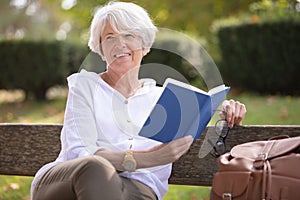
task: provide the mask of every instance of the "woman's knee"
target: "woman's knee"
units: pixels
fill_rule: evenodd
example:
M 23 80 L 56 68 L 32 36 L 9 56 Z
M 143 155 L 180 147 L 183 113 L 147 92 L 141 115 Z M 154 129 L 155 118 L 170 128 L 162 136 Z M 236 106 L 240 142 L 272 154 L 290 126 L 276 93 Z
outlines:
M 98 156 L 91 156 L 93 157 L 88 157 L 81 160 L 79 164 L 77 172 L 72 178 L 74 188 L 79 199 L 99 199 L 99 194 L 105 199 L 121 199 L 123 192 L 123 185 L 121 180 L 118 174 L 112 164 L 105 159 Z
M 89 177 L 90 179 L 102 177 L 103 178 L 107 177 L 111 177 L 112 175 L 116 174 L 116 171 L 113 165 L 107 160 L 106 159 L 99 156 L 91 156 L 89 157 L 81 158 L 81 159 L 78 164 L 77 169 L 75 172 L 76 173 L 75 177 L 78 178 L 83 175 L 85 176 L 83 177 Z

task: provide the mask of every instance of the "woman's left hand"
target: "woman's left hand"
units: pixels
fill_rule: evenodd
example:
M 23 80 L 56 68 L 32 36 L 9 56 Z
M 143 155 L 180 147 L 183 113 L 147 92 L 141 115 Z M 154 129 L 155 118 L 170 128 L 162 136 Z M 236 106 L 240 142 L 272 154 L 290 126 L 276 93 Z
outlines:
M 235 125 L 241 125 L 247 111 L 245 105 L 239 102 L 240 101 L 235 101 L 232 99 L 230 100 L 225 100 L 222 104 L 222 108 L 226 113 L 226 119 L 228 122 L 229 127 L 231 128 Z

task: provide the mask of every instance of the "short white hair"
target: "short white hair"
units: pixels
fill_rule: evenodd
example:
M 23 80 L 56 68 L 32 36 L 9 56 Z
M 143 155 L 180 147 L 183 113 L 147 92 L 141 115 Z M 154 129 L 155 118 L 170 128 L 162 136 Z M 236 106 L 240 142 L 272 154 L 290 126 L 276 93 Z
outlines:
M 147 11 L 141 7 L 133 3 L 125 2 L 109 2 L 109 3 L 97 9 L 95 14 L 91 23 L 90 32 L 90 36 L 88 44 L 89 48 L 94 52 L 98 53 L 99 55 L 104 56 L 100 45 L 101 39 L 101 35 L 107 22 L 109 22 L 114 30 L 119 33 L 126 32 L 132 32 L 142 38 L 143 47 L 149 51 L 154 42 L 157 28 L 153 23 Z

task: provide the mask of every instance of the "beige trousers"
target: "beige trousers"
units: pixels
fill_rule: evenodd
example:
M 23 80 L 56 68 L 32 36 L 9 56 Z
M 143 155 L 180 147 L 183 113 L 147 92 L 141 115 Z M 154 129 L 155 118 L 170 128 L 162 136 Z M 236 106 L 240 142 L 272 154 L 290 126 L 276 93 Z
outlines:
M 58 165 L 47 171 L 39 180 L 34 188 L 32 200 L 156 200 L 157 198 L 152 189 L 138 181 L 119 176 L 115 169 L 109 161 L 99 156 L 92 156 L 89 157 L 74 159 Z

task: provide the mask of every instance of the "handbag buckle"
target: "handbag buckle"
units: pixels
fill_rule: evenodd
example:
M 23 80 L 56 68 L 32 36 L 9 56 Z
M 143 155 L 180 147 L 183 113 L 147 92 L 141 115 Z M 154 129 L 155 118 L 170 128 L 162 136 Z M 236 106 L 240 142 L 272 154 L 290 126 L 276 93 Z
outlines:
M 268 153 L 264 152 L 262 152 L 258 154 L 257 159 L 263 160 L 264 161 L 268 159 Z
M 225 200 L 231 200 L 232 198 L 232 197 L 231 193 L 223 193 L 222 195 L 222 199 Z
M 254 168 L 259 169 L 260 169 L 264 166 L 264 162 L 268 159 L 268 153 L 262 152 L 258 153 L 258 154 L 253 164 Z

